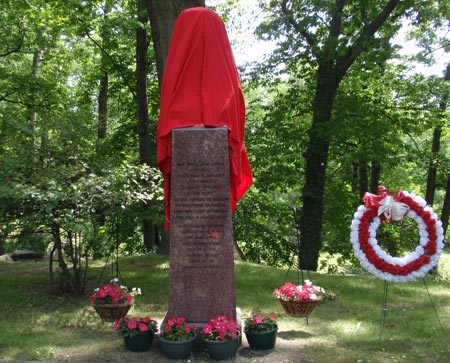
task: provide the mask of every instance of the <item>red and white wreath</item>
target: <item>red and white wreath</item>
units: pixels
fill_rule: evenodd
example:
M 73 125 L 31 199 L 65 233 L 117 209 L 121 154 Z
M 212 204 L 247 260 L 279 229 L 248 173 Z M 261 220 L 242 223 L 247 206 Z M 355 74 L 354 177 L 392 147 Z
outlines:
M 354 252 L 364 268 L 379 278 L 387 281 L 402 282 L 411 281 L 424 276 L 437 264 L 442 250 L 444 238 L 442 224 L 438 217 L 422 198 L 418 197 L 411 193 L 400 190 L 392 197 L 387 188 L 380 186 L 378 190 L 379 195 L 366 193 L 363 198 L 364 205 L 360 205 L 355 213 L 352 221 L 350 238 L 353 245 Z M 418 245 L 414 251 L 402 257 L 393 257 L 379 247 L 376 237 L 377 230 L 380 225 L 381 221 L 401 220 L 406 216 L 412 218 L 418 225 L 420 240 Z

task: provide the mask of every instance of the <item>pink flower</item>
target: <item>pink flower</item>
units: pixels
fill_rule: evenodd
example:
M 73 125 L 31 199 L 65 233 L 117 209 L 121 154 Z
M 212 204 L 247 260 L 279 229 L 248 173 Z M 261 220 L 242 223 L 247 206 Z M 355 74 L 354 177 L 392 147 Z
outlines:
M 222 327 L 218 329 L 219 337 L 220 340 L 224 340 L 225 338 L 225 336 L 226 330 Z
M 205 334 L 209 334 L 212 333 L 212 329 L 213 329 L 211 324 L 206 324 L 205 326 L 204 324 L 203 331 Z
M 130 320 L 127 325 L 128 328 L 131 329 L 131 330 L 136 329 L 137 326 L 136 321 L 132 320 Z
M 185 321 L 186 320 L 182 317 L 178 317 L 176 321 L 176 327 L 179 328 L 180 328 Z
M 140 323 L 138 327 L 139 327 L 139 331 L 144 332 L 148 330 L 148 328 L 147 324 L 143 323 Z
M 98 292 L 97 296 L 102 299 L 106 297 L 108 294 L 108 292 L 104 289 L 100 289 Z
M 256 316 L 254 319 L 254 321 L 258 324 L 262 324 L 264 319 L 264 317 L 262 316 Z
M 113 326 L 115 330 L 118 330 L 121 326 L 120 322 L 116 321 Z

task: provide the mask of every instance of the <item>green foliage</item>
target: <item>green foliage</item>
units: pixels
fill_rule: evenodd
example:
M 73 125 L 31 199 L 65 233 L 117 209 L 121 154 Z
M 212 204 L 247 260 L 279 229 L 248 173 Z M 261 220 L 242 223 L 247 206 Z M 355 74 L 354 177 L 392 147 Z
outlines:
M 292 215 L 292 196 L 287 194 L 275 193 L 268 193 L 258 192 L 254 186 L 252 189 L 239 204 L 233 220 L 235 228 L 235 237 L 240 248 L 248 261 L 276 266 L 281 266 L 292 265 L 296 259 L 296 255 L 298 250 L 296 246 L 295 231 L 293 228 L 294 222 Z
M 57 223 L 67 231 L 71 230 L 83 234 L 86 242 L 97 253 L 106 248 L 97 241 L 95 214 L 100 212 L 106 215 L 108 222 L 103 230 L 112 237 L 123 238 L 125 242 L 128 237 L 136 233 L 135 229 L 131 231 L 124 226 L 124 230 L 120 230 L 121 223 L 125 223 L 127 218 L 144 218 L 142 204 L 153 203 L 154 208 L 146 209 L 147 218 L 155 219 L 161 212 L 159 203 L 162 199 L 162 177 L 158 171 L 147 166 L 138 167 L 129 165 L 124 165 L 116 170 L 103 173 L 99 175 L 81 167 L 60 168 L 58 173 L 49 178 L 49 174 L 44 174 L 42 178 L 30 181 L 16 177 L 9 183 L 0 186 L 0 204 L 4 209 L 12 224 L 20 219 L 20 223 L 49 232 L 52 223 Z M 121 236 L 116 236 L 117 231 L 122 232 Z M 105 249 L 110 252 L 111 245 Z

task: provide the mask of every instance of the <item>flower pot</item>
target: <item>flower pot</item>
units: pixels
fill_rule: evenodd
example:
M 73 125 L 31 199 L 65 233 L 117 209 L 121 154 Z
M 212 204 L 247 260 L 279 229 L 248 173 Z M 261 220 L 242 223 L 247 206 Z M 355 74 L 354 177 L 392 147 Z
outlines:
M 173 341 L 167 340 L 159 336 L 161 349 L 165 356 L 170 359 L 185 359 L 190 356 L 193 345 L 196 338 L 196 333 L 192 330 L 192 335 L 190 339 L 182 341 Z
M 153 340 L 154 334 L 153 332 L 149 331 L 145 332 L 140 332 L 132 337 L 126 336 L 128 337 L 124 337 L 124 343 L 126 348 L 134 352 L 142 352 L 147 351 L 149 350 Z
M 106 304 L 92 305 L 100 317 L 104 322 L 113 322 L 127 315 L 127 314 L 131 307 L 131 304 L 127 302 L 122 304 Z
M 275 346 L 277 332 L 278 328 L 275 328 L 269 331 L 259 332 L 249 332 L 244 330 L 249 345 L 252 350 L 266 350 L 273 349 Z
M 218 360 L 223 360 L 235 357 L 239 344 L 240 334 L 238 330 L 236 337 L 232 339 L 226 340 L 204 340 L 205 346 L 208 353 L 211 358 Z
M 280 303 L 287 314 L 292 317 L 308 317 L 312 313 L 316 306 L 321 300 L 308 300 L 290 301 L 286 301 L 279 298 Z

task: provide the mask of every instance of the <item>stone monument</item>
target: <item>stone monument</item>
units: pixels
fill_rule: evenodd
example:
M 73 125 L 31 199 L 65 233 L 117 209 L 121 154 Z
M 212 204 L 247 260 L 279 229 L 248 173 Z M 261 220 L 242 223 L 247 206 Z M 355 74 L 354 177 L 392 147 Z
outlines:
M 236 319 L 235 286 L 233 256 L 233 240 L 230 198 L 229 158 L 228 153 L 227 131 L 226 127 L 218 128 L 193 127 L 173 130 L 171 193 L 170 289 L 169 315 L 184 316 L 188 321 L 202 323 L 217 315 L 224 315 Z
M 161 91 L 161 103 L 157 134 L 158 150 L 158 165 L 164 176 L 164 194 L 166 205 L 166 229 L 170 228 L 170 296 L 168 316 L 184 316 L 189 322 L 201 324 L 218 315 L 236 319 L 235 287 L 233 253 L 232 213 L 237 203 L 252 183 L 252 175 L 244 144 L 245 106 L 240 81 L 224 23 L 211 9 L 199 7 L 186 9 L 179 16 L 175 24 L 165 68 Z

